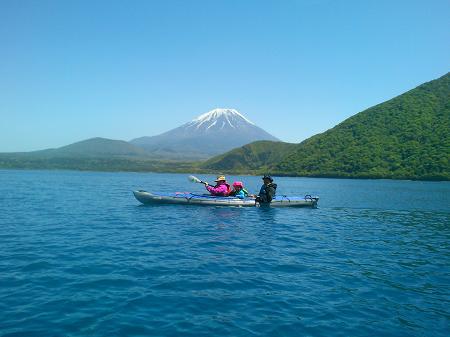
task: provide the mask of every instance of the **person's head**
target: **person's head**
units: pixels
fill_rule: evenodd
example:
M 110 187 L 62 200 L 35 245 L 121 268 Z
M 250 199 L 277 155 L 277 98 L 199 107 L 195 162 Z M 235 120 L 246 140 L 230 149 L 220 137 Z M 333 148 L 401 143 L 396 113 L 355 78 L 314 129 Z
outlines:
M 233 183 L 233 188 L 238 191 L 242 189 L 243 189 L 243 183 L 239 181 L 237 181 Z
M 268 185 L 268 184 L 273 182 L 273 178 L 269 175 L 264 175 L 262 178 L 264 184 L 267 185 Z
M 218 185 L 224 184 L 226 183 L 226 179 L 225 176 L 221 175 L 219 177 L 218 175 L 215 181 Z

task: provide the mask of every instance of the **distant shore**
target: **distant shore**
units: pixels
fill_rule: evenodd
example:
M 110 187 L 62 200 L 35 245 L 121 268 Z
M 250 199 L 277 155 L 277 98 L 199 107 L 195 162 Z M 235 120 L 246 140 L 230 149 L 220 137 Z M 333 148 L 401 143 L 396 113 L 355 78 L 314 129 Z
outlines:
M 148 173 L 175 173 L 198 174 L 217 174 L 219 173 L 237 175 L 259 175 L 267 173 L 266 170 L 256 170 L 252 171 L 244 170 L 219 170 L 204 169 L 199 166 L 200 162 L 167 162 L 141 161 L 131 163 L 125 160 L 102 160 L 98 159 L 80 160 L 75 165 L 66 160 L 59 161 L 53 160 L 46 163 L 32 161 L 16 162 L 10 162 L 0 159 L 0 170 L 60 170 L 90 172 L 125 172 Z M 419 177 L 415 176 L 377 175 L 371 175 L 363 173 L 341 174 L 326 173 L 312 174 L 301 174 L 269 171 L 272 175 L 282 177 L 330 178 L 331 179 L 372 179 L 376 180 L 380 179 L 399 180 L 426 181 L 450 181 L 450 177 L 444 175 L 440 176 L 423 176 Z

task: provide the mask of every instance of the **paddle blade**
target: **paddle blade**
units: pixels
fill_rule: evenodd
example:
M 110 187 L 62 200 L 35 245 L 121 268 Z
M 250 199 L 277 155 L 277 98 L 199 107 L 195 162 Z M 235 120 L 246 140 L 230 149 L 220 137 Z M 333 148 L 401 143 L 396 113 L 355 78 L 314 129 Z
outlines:
M 197 183 L 201 183 L 201 180 L 194 176 L 190 175 L 188 178 L 189 181 Z

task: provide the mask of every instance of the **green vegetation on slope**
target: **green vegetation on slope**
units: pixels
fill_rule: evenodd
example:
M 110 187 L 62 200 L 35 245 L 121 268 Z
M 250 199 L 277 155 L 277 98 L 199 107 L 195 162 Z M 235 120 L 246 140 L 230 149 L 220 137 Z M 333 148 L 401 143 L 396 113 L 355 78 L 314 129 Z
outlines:
M 222 172 L 231 171 L 236 173 L 241 172 L 247 172 L 256 170 L 261 171 L 268 169 L 268 164 L 280 161 L 285 156 L 296 148 L 296 144 L 268 141 L 257 141 L 235 149 L 224 154 L 213 158 L 201 164 L 199 168 L 206 169 L 218 170 Z
M 406 93 L 357 114 L 324 133 L 316 135 L 296 145 L 273 142 L 259 142 L 250 144 L 209 160 L 200 167 L 212 169 L 222 168 L 226 171 L 253 173 L 270 172 L 280 175 L 330 177 L 375 178 L 438 180 L 450 180 L 450 157 L 450 73 L 440 78 L 424 84 Z
M 121 157 L 91 157 L 87 156 L 81 157 L 42 157 L 22 156 L 14 154 L 0 154 L 0 168 L 5 169 L 51 169 L 91 171 L 119 171 L 142 172 L 195 172 L 193 169 L 193 163 L 187 162 L 163 161 L 157 161 L 143 158 Z
M 450 179 L 449 153 L 450 145 L 450 74 L 446 75 L 436 80 L 426 83 L 400 96 L 366 110 L 350 118 L 324 133 L 314 136 L 298 145 L 297 149 L 288 155 L 279 163 L 273 163 L 272 167 L 275 172 L 291 175 L 319 176 L 359 177 L 422 179 Z

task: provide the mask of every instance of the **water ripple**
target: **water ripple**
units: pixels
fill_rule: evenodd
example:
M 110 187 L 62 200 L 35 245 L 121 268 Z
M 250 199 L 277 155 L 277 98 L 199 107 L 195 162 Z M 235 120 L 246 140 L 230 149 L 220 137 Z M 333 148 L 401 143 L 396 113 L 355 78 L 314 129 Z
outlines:
M 85 173 L 78 172 L 0 171 L 1 198 L 0 205 L 0 335 L 5 336 L 215 336 L 447 336 L 450 324 L 450 271 L 449 184 L 384 181 L 348 181 L 327 179 L 280 178 L 280 186 L 295 191 L 302 189 L 322 197 L 319 209 L 262 209 L 162 206 L 149 207 L 139 206 L 130 193 L 132 187 L 150 185 L 162 189 L 185 184 L 183 175 Z M 239 177 L 255 190 L 260 178 Z M 392 196 L 388 204 L 383 204 L 386 195 Z M 434 195 L 433 199 L 425 200 L 423 195 Z M 29 195 L 26 203 L 18 196 Z

